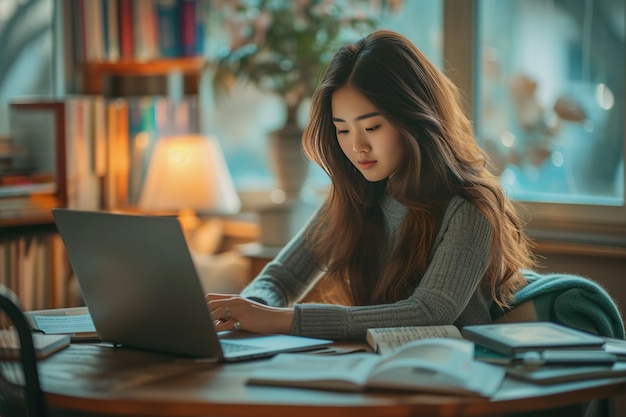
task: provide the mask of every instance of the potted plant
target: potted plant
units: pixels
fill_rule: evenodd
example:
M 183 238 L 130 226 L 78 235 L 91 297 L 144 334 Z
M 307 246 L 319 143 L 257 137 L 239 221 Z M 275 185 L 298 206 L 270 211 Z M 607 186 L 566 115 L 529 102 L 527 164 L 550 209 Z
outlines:
M 298 125 L 297 116 L 301 105 L 310 98 L 327 63 L 342 42 L 346 40 L 353 40 L 375 28 L 378 16 L 388 8 L 393 11 L 399 6 L 399 1 L 379 1 L 379 10 L 372 10 L 371 0 L 349 0 L 339 1 L 317 0 L 242 0 L 231 2 L 219 2 L 213 5 L 224 17 L 224 23 L 231 45 L 218 58 L 213 80 L 215 91 L 219 93 L 228 92 L 238 78 L 256 84 L 259 89 L 276 93 L 284 99 L 286 114 L 284 127 L 270 135 L 272 142 L 270 149 L 279 185 L 285 192 L 287 199 L 298 196 L 309 169 L 301 154 L 302 127 Z

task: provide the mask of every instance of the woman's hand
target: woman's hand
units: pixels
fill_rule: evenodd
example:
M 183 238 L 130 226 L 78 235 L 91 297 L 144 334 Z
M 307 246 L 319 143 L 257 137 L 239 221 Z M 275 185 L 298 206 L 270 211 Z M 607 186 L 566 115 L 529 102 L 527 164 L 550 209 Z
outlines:
M 293 308 L 280 308 L 267 306 L 242 297 L 238 295 L 208 293 L 206 297 L 214 322 L 217 331 L 236 330 L 245 330 L 251 332 L 265 334 L 275 333 L 290 334 L 293 320 Z

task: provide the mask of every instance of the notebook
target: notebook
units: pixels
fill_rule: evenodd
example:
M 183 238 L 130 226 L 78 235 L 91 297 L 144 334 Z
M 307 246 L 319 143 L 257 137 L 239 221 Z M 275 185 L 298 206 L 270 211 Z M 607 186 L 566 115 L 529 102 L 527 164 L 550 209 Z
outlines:
M 280 352 L 302 351 L 325 347 L 331 344 L 330 340 L 284 335 L 262 335 L 244 332 L 216 332 L 196 269 L 177 218 L 55 208 L 52 212 L 85 302 L 99 337 L 104 341 L 116 343 L 125 346 L 188 357 L 199 358 L 224 362 L 271 356 Z

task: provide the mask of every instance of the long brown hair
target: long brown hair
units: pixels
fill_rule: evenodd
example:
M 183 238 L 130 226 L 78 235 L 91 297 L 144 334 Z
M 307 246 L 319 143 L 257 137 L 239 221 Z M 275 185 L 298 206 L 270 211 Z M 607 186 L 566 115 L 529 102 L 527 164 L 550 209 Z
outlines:
M 304 132 L 303 143 L 306 154 L 326 171 L 332 181 L 329 194 L 307 238 L 319 265 L 343 288 L 352 304 L 363 305 L 394 302 L 406 298 L 412 293 L 428 266 L 428 257 L 438 231 L 440 219 L 451 196 L 460 195 L 480 210 L 492 225 L 493 236 L 489 265 L 482 282 L 490 286 L 493 299 L 502 307 L 506 306 L 515 290 L 524 284 L 520 269 L 534 266 L 528 240 L 523 231 L 524 225 L 511 202 L 505 195 L 497 179 L 487 169 L 487 157 L 475 140 L 471 124 L 461 109 L 459 91 L 453 83 L 441 72 L 405 36 L 386 30 L 378 30 L 356 42 L 341 47 L 330 62 L 314 95 L 309 120 Z M 405 158 L 395 174 L 383 182 L 369 183 L 344 155 L 338 143 L 332 119 L 331 98 L 334 91 L 348 84 L 361 93 L 404 135 Z M 379 204 L 386 192 L 409 209 L 401 229 L 398 244 L 385 268 L 379 265 L 379 244 L 384 238 L 383 216 Z

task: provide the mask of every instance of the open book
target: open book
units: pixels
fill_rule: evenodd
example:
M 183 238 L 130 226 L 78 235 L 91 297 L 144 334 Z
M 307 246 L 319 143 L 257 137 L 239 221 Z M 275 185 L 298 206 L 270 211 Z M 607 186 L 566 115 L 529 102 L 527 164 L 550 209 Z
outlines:
M 366 335 L 366 341 L 371 349 L 375 352 L 384 355 L 392 353 L 410 341 L 422 339 L 442 337 L 443 338 L 452 338 L 461 339 L 462 335 L 458 328 L 453 325 L 441 325 L 437 326 L 412 326 L 402 327 L 372 328 L 367 330 Z
M 370 348 L 375 352 L 385 356 L 391 354 L 409 342 L 415 340 L 426 339 L 438 337 L 458 339 L 463 339 L 461 332 L 455 325 L 435 325 L 433 326 L 416 326 L 377 328 L 368 329 L 366 335 L 366 340 Z M 479 361 L 502 365 L 510 364 L 514 359 L 510 356 L 499 353 L 479 345 L 475 345 L 474 350 L 474 358 Z
M 302 353 L 279 354 L 251 374 L 247 383 L 357 392 L 372 389 L 390 389 L 487 397 L 491 397 L 498 389 L 505 375 L 505 369 L 474 360 L 473 343 L 464 340 L 448 338 L 429 338 L 406 343 L 392 354 L 385 356 L 369 353 L 357 353 L 348 355 L 324 356 Z

